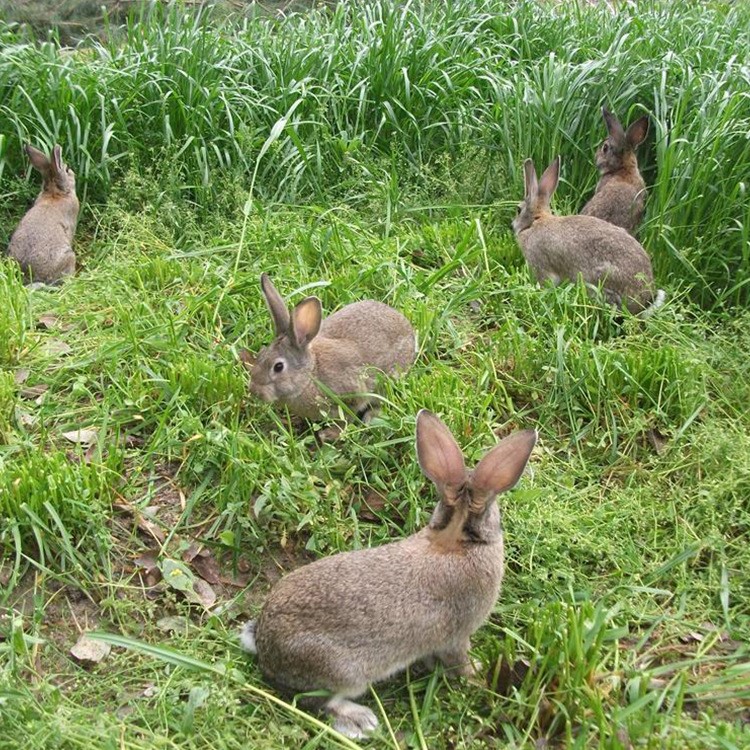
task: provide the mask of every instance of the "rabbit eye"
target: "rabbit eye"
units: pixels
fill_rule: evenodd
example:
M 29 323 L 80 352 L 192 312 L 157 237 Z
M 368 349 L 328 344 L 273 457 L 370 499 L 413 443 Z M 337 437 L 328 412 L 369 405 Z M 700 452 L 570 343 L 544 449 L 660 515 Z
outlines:
M 283 371 L 284 367 L 284 365 L 283 361 L 279 360 L 280 361 L 275 362 L 273 366 L 273 370 L 275 373 L 279 373 Z
M 523 206 L 523 204 L 518 204 L 516 209 L 516 213 L 517 217 L 521 213 Z
M 602 151 L 604 154 L 608 153 L 609 149 L 609 145 L 606 141 L 602 146 Z

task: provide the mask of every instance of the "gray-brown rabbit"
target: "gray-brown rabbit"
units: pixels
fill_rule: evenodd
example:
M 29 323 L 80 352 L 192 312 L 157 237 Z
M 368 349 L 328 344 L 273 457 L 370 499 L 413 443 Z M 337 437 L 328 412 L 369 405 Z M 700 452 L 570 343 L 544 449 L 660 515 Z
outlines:
M 74 274 L 76 261 L 72 246 L 80 205 L 76 193 L 74 172 L 62 162 L 60 145 L 55 145 L 50 158 L 29 144 L 25 149 L 33 167 L 43 175 L 42 189 L 31 209 L 23 216 L 9 242 L 8 253 L 18 261 L 27 279 L 36 282 L 51 284 L 59 282 L 64 276 Z
M 285 694 L 322 690 L 330 691 L 322 707 L 335 718 L 335 729 L 351 737 L 360 737 L 376 728 L 379 721 L 370 709 L 350 701 L 366 691 L 370 683 L 388 678 L 419 659 L 430 663 L 436 658 L 459 675 L 471 675 L 474 669 L 469 656 L 470 636 L 479 628 L 496 603 L 503 575 L 503 535 L 496 495 L 513 487 L 521 476 L 538 436 L 533 430 L 514 433 L 499 442 L 470 472 L 465 466 L 462 452 L 447 427 L 432 413 L 423 409 L 417 416 L 417 455 L 423 473 L 435 483 L 439 499 L 428 526 L 406 539 L 378 547 L 336 554 L 299 568 L 281 579 L 270 591 L 258 620 L 247 623 L 242 636 L 243 647 L 256 654 L 264 676 Z
M 591 216 L 554 216 L 550 210 L 550 199 L 558 184 L 560 161 L 559 155 L 548 167 L 538 182 L 532 159 L 524 161 L 525 179 L 525 199 L 519 205 L 513 228 L 524 256 L 540 283 L 549 280 L 555 285 L 564 280 L 576 281 L 580 276 L 589 287 L 601 287 L 607 301 L 619 308 L 624 304 L 631 313 L 647 316 L 662 304 L 665 298 L 664 291 L 654 289 L 651 261 L 641 244 L 625 230 L 601 219 Z
M 608 131 L 608 135 L 596 152 L 596 164 L 601 176 L 594 195 L 582 209 L 581 214 L 596 217 L 623 228 L 634 236 L 643 219 L 647 192 L 645 183 L 639 171 L 636 155 L 637 148 L 647 137 L 649 121 L 647 116 L 643 116 L 631 123 L 626 132 L 614 114 L 602 106 L 602 115 Z
M 375 399 L 372 393 L 378 373 L 395 374 L 405 372 L 414 361 L 416 353 L 415 333 L 409 321 L 399 312 L 385 304 L 374 300 L 365 300 L 347 305 L 323 320 L 320 299 L 310 296 L 300 302 L 290 311 L 267 275 L 261 277 L 261 287 L 275 327 L 276 339 L 260 352 L 251 370 L 251 391 L 265 401 L 285 404 L 295 414 L 310 419 L 318 419 L 331 404 L 326 391 L 348 400 L 356 413 L 363 417 L 374 407 Z

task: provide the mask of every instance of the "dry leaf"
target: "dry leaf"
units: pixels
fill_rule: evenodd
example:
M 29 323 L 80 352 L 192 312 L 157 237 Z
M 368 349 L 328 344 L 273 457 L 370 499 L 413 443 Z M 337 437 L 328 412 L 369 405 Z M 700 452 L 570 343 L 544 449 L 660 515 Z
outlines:
M 168 616 L 159 619 L 156 623 L 157 628 L 164 632 L 174 632 L 183 633 L 187 632 L 190 626 L 190 622 L 186 617 L 176 616 Z
M 25 382 L 30 374 L 30 370 L 26 368 L 20 368 L 15 371 L 14 376 L 15 384 L 19 385 Z
M 27 387 L 20 390 L 19 394 L 22 398 L 29 399 L 36 399 L 44 394 L 49 388 L 49 386 L 45 384 L 38 384 L 36 385 Z
M 0 562 L 0 583 L 3 587 L 7 586 L 12 577 L 14 568 L 8 563 L 4 562 Z
M 256 358 L 249 350 L 243 348 L 238 350 L 238 355 L 239 359 L 244 366 L 249 370 L 251 370 L 255 364 Z
M 99 448 L 98 444 L 95 442 L 89 446 L 84 454 L 83 459 L 84 463 L 89 464 L 93 461 Z M 106 451 L 102 453 L 105 455 Z
M 44 313 L 39 318 L 37 322 L 37 327 L 49 329 L 57 328 L 58 330 L 65 331 L 71 330 L 73 326 L 67 323 L 63 323 L 57 316 L 52 313 Z
M 134 559 L 135 565 L 140 569 L 139 574 L 143 585 L 147 587 L 153 587 L 161 581 L 162 577 L 162 573 L 158 566 L 158 558 L 154 551 L 149 550 L 142 553 Z
M 51 338 L 44 344 L 42 348 L 45 353 L 50 356 L 58 355 L 62 356 L 70 354 L 72 351 L 72 347 L 62 340 Z
M 38 420 L 35 416 L 16 407 L 16 418 L 20 424 L 26 427 L 31 427 L 35 426 Z
M 668 437 L 664 435 L 657 429 L 648 429 L 646 432 L 646 436 L 649 443 L 657 455 L 662 455 L 664 452 L 668 444 Z
M 194 579 L 193 590 L 197 596 L 201 604 L 207 609 L 211 608 L 216 602 L 217 596 L 214 590 L 208 582 L 200 578 Z
M 359 519 L 370 521 L 379 521 L 377 513 L 382 511 L 386 503 L 386 497 L 376 490 L 370 488 L 363 499 L 358 513 Z
M 96 429 L 88 428 L 62 433 L 63 437 L 67 439 L 68 441 L 87 447 L 93 444 L 97 440 L 98 432 Z
M 191 565 L 201 578 L 211 584 L 218 584 L 221 580 L 219 564 L 208 548 L 203 548 L 191 561 Z
M 185 551 L 182 556 L 183 562 L 191 563 L 194 558 L 200 553 L 201 549 L 197 542 L 191 542 L 189 546 Z
M 145 594 L 146 598 L 153 601 L 158 599 L 165 594 L 167 588 L 162 582 L 156 585 L 146 589 Z
M 124 502 L 122 503 L 113 503 L 114 507 L 133 516 L 139 529 L 145 532 L 154 538 L 160 545 L 163 544 L 165 537 L 163 532 L 159 526 L 147 518 L 144 518 L 140 510 Z
M 501 695 L 506 696 L 510 695 L 513 688 L 518 689 L 522 684 L 530 668 L 529 662 L 523 659 L 515 661 L 511 666 L 506 659 L 502 659 L 500 665 L 495 674 L 490 675 L 491 681 L 495 683 L 495 690 Z
M 95 664 L 100 662 L 111 652 L 111 647 L 109 644 L 89 638 L 86 634 L 82 634 L 75 645 L 71 648 L 70 652 L 75 659 L 80 662 L 86 664 Z

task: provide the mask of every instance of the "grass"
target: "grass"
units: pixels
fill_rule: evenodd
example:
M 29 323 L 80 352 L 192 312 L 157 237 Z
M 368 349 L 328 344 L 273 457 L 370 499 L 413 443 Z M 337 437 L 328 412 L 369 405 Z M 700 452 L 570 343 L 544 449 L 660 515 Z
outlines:
M 368 747 L 594 747 L 739 748 L 748 747 L 750 461 L 747 170 L 746 6 L 719 2 L 696 8 L 654 1 L 620 8 L 464 1 L 443 5 L 371 3 L 231 22 L 177 6 L 135 8 L 125 29 L 66 51 L 52 41 L 31 42 L 11 25 L 0 28 L 0 224 L 7 236 L 38 187 L 24 175 L 20 141 L 60 142 L 77 175 L 83 205 L 76 243 L 80 272 L 58 289 L 29 291 L 7 259 L 0 268 L 0 748 L 352 747 L 265 688 L 256 666 L 237 648 L 237 626 L 254 613 L 278 574 L 317 556 L 396 539 L 423 526 L 435 497 L 414 460 L 414 419 L 423 406 L 441 413 L 473 459 L 509 430 L 535 426 L 541 442 L 519 487 L 502 500 L 507 550 L 506 580 L 494 613 L 473 640 L 487 680 L 457 686 L 440 673 L 413 674 L 376 687 L 368 702 L 381 716 L 382 729 Z M 565 170 L 557 207 L 574 210 L 596 183 L 591 154 L 604 133 L 597 108 L 605 101 L 625 120 L 648 110 L 653 128 L 640 160 L 651 190 L 643 238 L 669 302 L 647 321 L 620 319 L 574 286 L 540 289 L 533 283 L 507 225 L 522 188 L 519 167 L 525 155 L 542 162 L 561 151 Z M 269 343 L 272 330 L 257 281 L 265 270 L 290 300 L 315 292 L 327 310 L 370 296 L 401 308 L 419 330 L 420 359 L 404 380 L 384 383 L 384 410 L 372 426 L 351 424 L 336 444 L 318 445 L 313 430 L 250 398 L 237 351 Z M 67 653 L 81 631 L 94 629 L 115 647 L 97 666 L 79 666 Z M 221 573 L 208 608 L 183 596 L 213 563 Z M 83 443 L 64 436 L 90 430 Z

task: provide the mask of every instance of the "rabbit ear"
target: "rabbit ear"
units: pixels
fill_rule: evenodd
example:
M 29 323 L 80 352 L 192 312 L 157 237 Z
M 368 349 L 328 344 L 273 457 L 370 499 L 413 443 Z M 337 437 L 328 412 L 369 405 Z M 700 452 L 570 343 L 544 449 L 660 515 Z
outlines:
M 283 335 L 288 333 L 290 325 L 290 316 L 285 302 L 278 292 L 267 274 L 263 273 L 261 276 L 261 285 L 263 294 L 274 324 L 275 330 L 277 335 Z
M 604 107 L 602 107 L 602 116 L 605 122 L 609 135 L 614 138 L 619 142 L 625 140 L 625 132 L 618 118 Z
M 524 161 L 525 193 L 525 200 L 536 197 L 538 186 L 537 179 L 533 161 L 529 158 Z
M 296 305 L 293 311 L 292 318 L 292 334 L 293 343 L 300 349 L 304 349 L 317 334 L 320 327 L 322 316 L 322 306 L 320 300 L 316 297 L 308 297 Z
M 557 156 L 547 168 L 540 178 L 538 186 L 538 195 L 540 202 L 548 205 L 552 195 L 557 187 L 559 179 L 560 156 Z
M 422 472 L 447 496 L 443 499 L 451 505 L 456 502 L 456 493 L 445 493 L 445 488 L 450 487 L 455 490 L 461 487 L 466 479 L 466 470 L 462 453 L 451 433 L 442 421 L 430 411 L 423 409 L 417 414 L 416 433 L 416 443 L 418 459 Z
M 61 152 L 61 146 L 57 144 L 53 147 L 52 158 L 53 156 L 52 162 L 54 166 L 56 172 L 59 174 L 63 172 L 63 166 Z
M 43 174 L 47 173 L 51 167 L 51 163 L 47 156 L 41 151 L 28 144 L 26 144 L 24 148 L 32 165 L 35 169 Z
M 538 435 L 535 430 L 527 430 L 514 433 L 505 438 L 479 461 L 472 474 L 472 489 L 479 496 L 483 496 L 484 504 L 499 493 L 509 490 L 517 483 L 525 468 L 532 450 L 536 444 Z
M 647 115 L 644 115 L 629 126 L 625 134 L 626 141 L 634 151 L 645 139 L 647 135 L 649 126 L 649 120 Z

